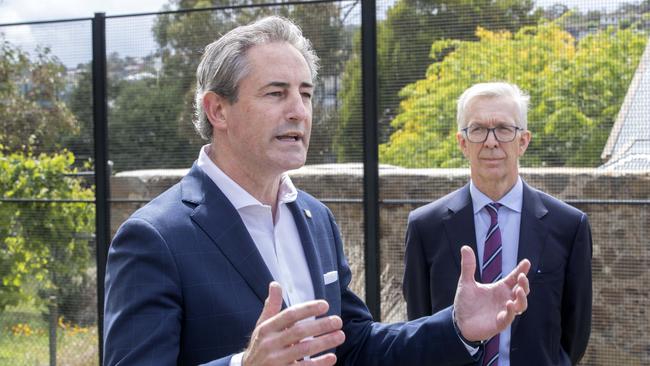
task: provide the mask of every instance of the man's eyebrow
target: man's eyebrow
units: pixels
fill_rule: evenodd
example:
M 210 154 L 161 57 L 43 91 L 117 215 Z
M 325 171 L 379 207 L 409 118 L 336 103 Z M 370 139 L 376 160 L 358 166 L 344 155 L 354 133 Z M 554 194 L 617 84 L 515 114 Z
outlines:
M 277 81 L 272 81 L 265 85 L 263 88 L 269 87 L 273 87 L 288 88 L 291 84 L 287 82 Z M 300 85 L 301 88 L 314 88 L 313 84 L 309 82 L 302 82 Z

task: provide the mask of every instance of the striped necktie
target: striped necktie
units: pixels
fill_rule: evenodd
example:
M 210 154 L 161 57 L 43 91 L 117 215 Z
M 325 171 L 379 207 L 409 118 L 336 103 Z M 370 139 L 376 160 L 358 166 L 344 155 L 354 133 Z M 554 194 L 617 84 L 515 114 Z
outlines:
M 493 283 L 499 281 L 502 276 L 502 242 L 501 233 L 498 224 L 498 210 L 501 204 L 497 203 L 491 203 L 485 206 L 485 207 L 490 216 L 491 220 L 489 229 L 485 241 L 483 257 L 483 262 L 481 274 L 481 279 L 483 283 Z M 486 341 L 485 351 L 482 366 L 498 366 L 499 348 L 499 336 L 498 334 Z

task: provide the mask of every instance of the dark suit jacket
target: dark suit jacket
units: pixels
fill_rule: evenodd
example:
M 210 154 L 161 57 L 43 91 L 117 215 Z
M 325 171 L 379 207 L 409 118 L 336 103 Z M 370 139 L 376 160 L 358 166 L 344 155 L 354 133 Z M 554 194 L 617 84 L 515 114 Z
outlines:
M 529 259 L 532 265 L 529 275 L 530 287 L 527 311 L 512 323 L 510 355 L 511 365 L 566 365 L 577 363 L 584 354 L 590 334 L 592 293 L 591 266 L 592 245 L 590 229 L 586 214 L 524 183 L 518 254 L 518 260 Z M 468 184 L 462 188 L 436 201 L 415 210 L 410 214 L 406 238 L 405 270 L 403 288 L 409 319 L 415 319 L 435 312 L 452 304 L 460 270 L 460 247 L 466 243 L 477 253 L 473 208 Z M 477 268 L 475 277 L 478 281 L 480 276 Z
M 236 210 L 212 181 L 195 165 L 182 181 L 133 214 L 121 227 L 112 242 L 108 257 L 105 293 L 104 365 L 192 365 L 206 363 L 213 365 L 227 365 L 231 357 L 245 348 L 263 306 L 272 277 Z M 335 350 L 340 364 L 369 365 L 421 365 L 431 362 L 440 365 L 464 364 L 472 360 L 455 332 L 449 307 L 432 317 L 405 324 L 385 325 L 373 322 L 365 304 L 347 288 L 352 277 L 343 250 L 340 235 L 331 213 L 324 205 L 304 192 L 299 192 L 297 202 L 288 205 L 294 216 L 310 271 L 316 298 L 327 300 L 330 305 L 329 314 L 341 315 L 346 342 Z M 338 272 L 338 280 L 325 286 L 323 275 L 332 271 Z M 311 212 L 311 218 L 305 215 L 305 209 Z

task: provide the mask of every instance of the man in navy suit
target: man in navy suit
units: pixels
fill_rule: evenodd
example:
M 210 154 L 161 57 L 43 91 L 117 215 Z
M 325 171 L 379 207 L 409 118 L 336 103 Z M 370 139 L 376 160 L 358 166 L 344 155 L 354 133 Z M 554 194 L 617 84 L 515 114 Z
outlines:
M 474 278 L 488 283 L 514 268 L 519 257 L 531 260 L 530 290 L 527 312 L 486 344 L 482 365 L 575 365 L 584 354 L 590 334 L 592 293 L 591 270 L 592 243 L 589 223 L 584 213 L 526 184 L 518 175 L 518 161 L 529 145 L 531 134 L 527 129 L 528 97 L 517 86 L 506 83 L 481 83 L 468 88 L 459 99 L 457 113 L 458 132 L 457 137 L 460 148 L 470 164 L 470 182 L 460 189 L 410 213 L 406 239 L 405 270 L 403 288 L 409 320 L 432 314 L 453 304 L 457 279 L 461 270 L 458 250 L 463 245 L 470 245 L 477 254 L 479 266 Z
M 304 165 L 311 131 L 313 85 L 317 71 L 317 57 L 299 29 L 287 19 L 272 17 L 234 29 L 207 47 L 197 71 L 195 128 L 211 143 L 203 147 L 195 164 L 181 181 L 132 215 L 119 229 L 109 250 L 106 280 L 104 365 L 284 365 L 288 364 L 321 365 L 343 364 L 356 365 L 450 365 L 470 363 L 482 354 L 481 342 L 502 330 L 527 308 L 529 262 L 525 260 L 494 287 L 478 284 L 473 277 L 475 261 L 470 248 L 462 248 L 463 269 L 454 305 L 426 318 L 403 324 L 375 324 L 363 302 L 348 289 L 351 273 L 343 251 L 340 235 L 332 214 L 322 203 L 294 187 L 286 172 Z

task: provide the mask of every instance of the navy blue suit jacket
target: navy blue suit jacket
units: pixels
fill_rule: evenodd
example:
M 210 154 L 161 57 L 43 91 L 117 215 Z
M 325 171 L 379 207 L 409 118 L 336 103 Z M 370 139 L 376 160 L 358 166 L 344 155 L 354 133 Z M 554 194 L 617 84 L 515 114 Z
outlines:
M 132 215 L 119 229 L 111 245 L 108 257 L 105 289 L 104 350 L 104 365 L 227 365 L 232 355 L 244 350 L 262 309 L 272 277 L 236 210 L 212 181 L 195 165 L 181 181 Z M 451 319 L 451 309 L 447 308 L 434 316 L 403 324 L 387 325 L 373 322 L 365 304 L 347 288 L 352 277 L 343 250 L 340 235 L 331 213 L 324 205 L 304 192 L 299 192 L 296 202 L 288 205 L 294 216 L 310 271 L 316 298 L 326 300 L 330 304 L 329 315 L 336 314 L 342 317 L 346 341 L 335 350 L 339 364 L 369 365 L 428 364 L 444 365 L 463 364 L 473 361 L 456 334 Z M 324 285 L 323 273 L 338 271 L 338 281 Z M 305 215 L 305 209 L 311 212 L 311 218 Z
M 592 241 L 588 219 L 584 213 L 524 183 L 518 254 L 518 260 L 529 259 L 532 265 L 529 273 L 530 289 L 527 311 L 513 322 L 511 329 L 510 365 L 567 365 L 577 363 L 585 352 L 590 334 L 591 322 L 592 289 L 591 272 Z M 460 249 L 462 245 L 470 245 L 477 254 L 477 249 L 472 202 L 468 185 L 436 201 L 415 210 L 410 214 L 406 240 L 405 267 L 403 287 L 409 319 L 415 319 L 435 312 L 452 304 L 460 270 Z M 474 276 L 478 281 L 480 277 L 478 268 Z

